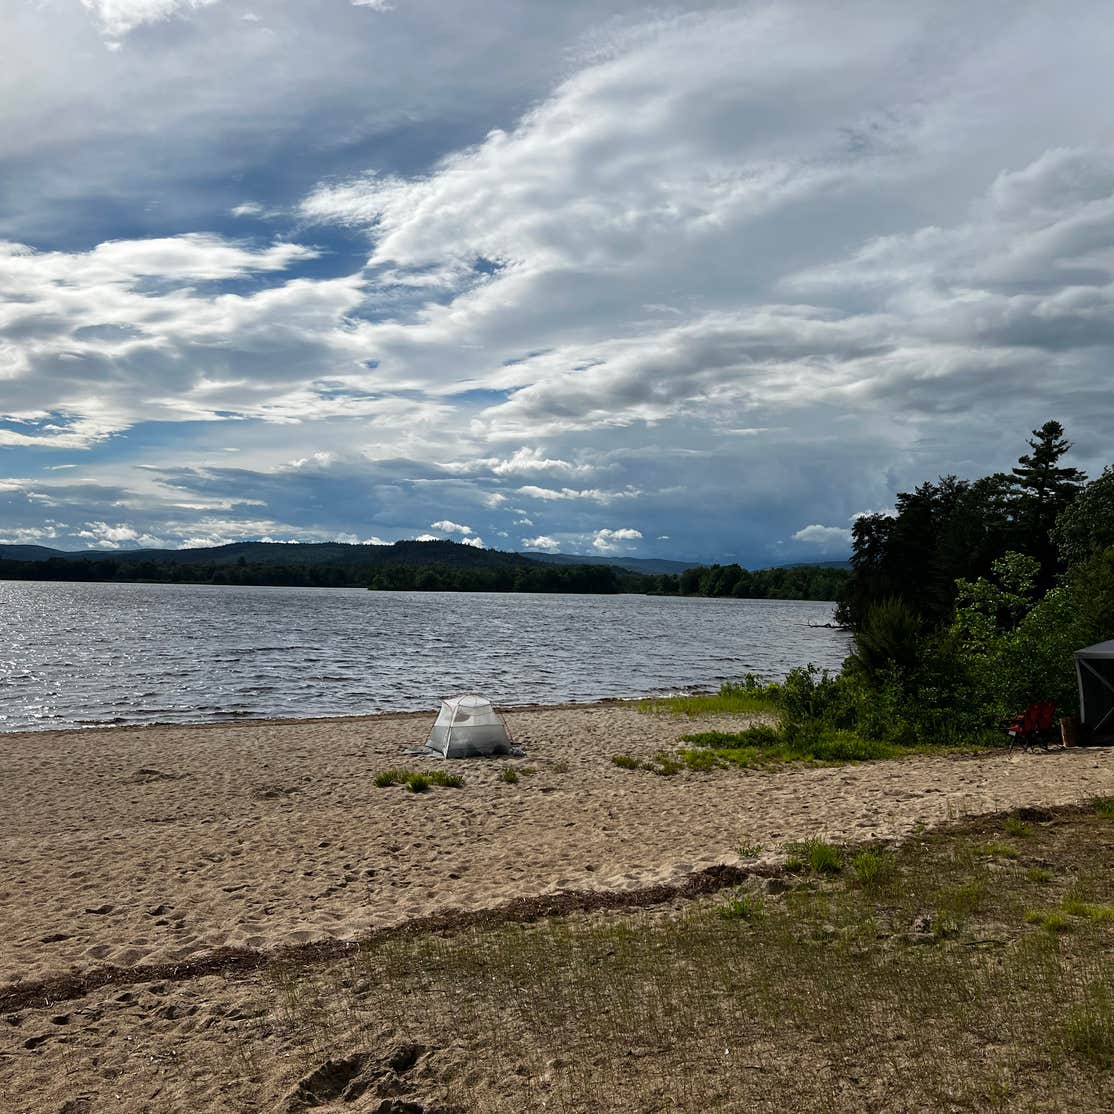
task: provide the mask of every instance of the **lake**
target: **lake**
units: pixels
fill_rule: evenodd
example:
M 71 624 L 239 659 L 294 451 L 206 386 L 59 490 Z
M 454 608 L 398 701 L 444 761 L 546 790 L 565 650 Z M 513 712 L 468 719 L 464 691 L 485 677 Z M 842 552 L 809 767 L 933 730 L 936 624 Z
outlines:
M 832 603 L 655 597 L 460 593 L 372 592 L 361 590 L 142 584 L 91 584 L 0 581 L 0 731 L 124 724 L 210 721 L 243 717 L 307 717 L 435 708 L 439 696 L 475 690 L 502 704 L 587 701 L 713 686 L 752 671 L 770 679 L 806 662 L 837 670 L 848 651 L 848 635 L 840 630 L 811 626 L 832 620 Z

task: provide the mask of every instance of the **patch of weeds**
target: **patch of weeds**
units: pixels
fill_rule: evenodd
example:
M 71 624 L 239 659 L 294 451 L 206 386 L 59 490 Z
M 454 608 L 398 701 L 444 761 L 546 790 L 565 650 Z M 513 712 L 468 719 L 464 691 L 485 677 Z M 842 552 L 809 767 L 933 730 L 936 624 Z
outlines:
M 1051 934 L 1057 934 L 1072 931 L 1073 926 L 1069 916 L 1062 912 L 1055 910 L 1034 910 L 1026 910 L 1024 917 L 1025 922 L 1036 926 Z
M 761 896 L 744 892 L 741 892 L 726 900 L 716 911 L 722 919 L 750 921 L 761 917 L 765 912 L 765 904 Z
M 813 838 L 808 840 L 787 844 L 786 850 L 790 857 L 786 869 L 793 869 L 789 863 L 797 862 L 797 870 L 806 869 L 813 874 L 831 874 L 838 873 L 842 867 L 840 851 L 837 847 L 819 838 Z
M 1033 826 L 1017 817 L 1010 816 L 1004 821 L 1003 828 L 1006 834 L 1015 838 L 1021 838 L 1026 839 L 1032 837 L 1034 831 Z
M 1092 806 L 1096 815 L 1106 819 L 1114 819 L 1114 797 L 1097 797 L 1092 802 Z
M 1067 897 L 1062 903 L 1061 907 L 1064 912 L 1072 916 L 1084 918 L 1097 923 L 1114 923 L 1114 905 L 1107 905 L 1087 902 Z
M 743 843 L 737 849 L 737 853 L 740 858 L 747 859 L 756 858 L 762 853 L 763 849 L 762 845 L 754 843 Z
M 374 779 L 374 786 L 382 788 L 389 787 L 394 785 L 403 783 L 409 775 L 409 771 L 398 769 L 391 769 L 377 774 Z
M 682 741 L 690 742 L 699 747 L 717 749 L 724 749 L 740 747 L 779 747 L 784 741 L 778 728 L 765 724 L 760 724 L 738 732 L 710 731 L 693 733 L 682 736 Z
M 436 770 L 420 776 L 426 777 L 432 785 L 449 788 L 461 788 L 464 784 L 464 779 L 461 775 L 451 774 L 441 770 Z
M 680 751 L 678 757 L 689 769 L 695 772 L 709 772 L 724 765 L 724 761 L 712 751 L 704 749 L 688 749 Z
M 1114 1000 L 1105 985 L 1092 983 L 1087 989 L 1085 1001 L 1070 1010 L 1064 1022 L 1062 1031 L 1065 1044 L 1069 1050 L 1098 1067 L 1108 1067 L 1114 1064 Z
M 523 766 L 518 768 L 518 774 L 523 777 L 533 776 L 537 771 L 535 767 Z
M 1050 882 L 1054 876 L 1052 871 L 1042 867 L 1035 867 L 1030 869 L 1026 873 L 1026 877 L 1028 881 L 1040 884 Z
M 778 686 L 764 683 L 756 675 L 749 675 L 740 683 L 724 683 L 717 693 L 709 693 L 650 698 L 639 701 L 636 705 L 638 711 L 649 714 L 693 717 L 720 714 L 736 715 L 745 714 L 776 714 L 779 708 Z
M 442 770 L 419 773 L 405 769 L 393 769 L 379 773 L 374 779 L 374 784 L 378 787 L 388 787 L 398 784 L 404 784 L 413 792 L 425 792 L 432 786 L 458 788 L 464 785 L 464 779 L 460 775 L 450 774 Z M 419 788 L 413 787 L 414 780 L 420 784 Z
M 616 766 L 623 769 L 634 770 L 642 768 L 642 761 L 632 756 L 624 754 L 611 755 L 611 762 Z
M 710 750 L 726 762 L 744 767 L 793 762 L 828 762 L 835 763 L 854 762 L 894 757 L 902 753 L 898 748 L 880 741 L 865 739 L 849 731 L 825 728 L 806 732 L 791 732 L 766 724 L 760 724 L 738 732 L 711 731 L 694 733 L 682 736 L 682 741 Z
M 979 879 L 973 879 L 960 885 L 943 888 L 936 893 L 934 903 L 939 914 L 936 919 L 938 935 L 951 935 L 960 932 L 967 919 L 979 909 L 986 897 L 987 891 L 986 881 Z
M 673 777 L 684 768 L 684 763 L 664 751 L 658 751 L 652 761 L 644 763 L 644 767 L 657 776 L 666 777 Z
M 519 773 L 514 767 L 508 766 L 504 766 L 501 771 L 499 776 L 501 781 L 508 784 L 517 784 L 519 780 Z
M 851 866 L 858 881 L 865 889 L 880 889 L 891 883 L 897 873 L 897 864 L 893 856 L 881 851 L 866 849 L 854 855 L 851 860 Z
M 977 845 L 973 849 L 975 854 L 984 857 L 999 857 L 1011 859 L 1017 859 L 1020 854 L 1018 849 L 1009 844 L 998 841 L 988 841 Z

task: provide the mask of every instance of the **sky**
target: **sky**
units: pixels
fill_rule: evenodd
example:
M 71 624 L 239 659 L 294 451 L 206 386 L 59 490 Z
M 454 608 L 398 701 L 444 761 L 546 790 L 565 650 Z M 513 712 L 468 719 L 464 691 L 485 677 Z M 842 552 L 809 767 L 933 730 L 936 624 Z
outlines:
M 845 558 L 855 516 L 892 507 L 895 494 L 942 473 L 973 477 L 1012 466 L 1032 429 L 1056 417 L 1074 443 L 1073 462 L 1094 474 L 1114 458 L 1114 113 L 1114 26 L 1107 3 L 794 2 L 661 4 L 589 0 L 0 0 L 0 542 L 72 549 L 210 545 L 245 539 L 381 542 L 438 536 L 489 548 L 768 564 Z

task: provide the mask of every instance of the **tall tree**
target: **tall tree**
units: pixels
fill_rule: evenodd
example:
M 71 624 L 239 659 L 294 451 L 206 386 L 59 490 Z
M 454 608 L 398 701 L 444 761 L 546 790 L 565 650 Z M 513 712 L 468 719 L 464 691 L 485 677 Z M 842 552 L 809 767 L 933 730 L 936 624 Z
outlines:
M 1035 431 L 1028 443 L 1032 451 L 1021 456 L 1012 471 L 1016 502 L 1016 521 L 1023 549 L 1037 558 L 1041 565 L 1040 583 L 1047 589 L 1054 581 L 1058 563 L 1056 547 L 1050 534 L 1058 516 L 1070 506 L 1085 484 L 1086 476 L 1080 469 L 1061 465 L 1060 460 L 1072 448 L 1059 421 L 1050 420 Z

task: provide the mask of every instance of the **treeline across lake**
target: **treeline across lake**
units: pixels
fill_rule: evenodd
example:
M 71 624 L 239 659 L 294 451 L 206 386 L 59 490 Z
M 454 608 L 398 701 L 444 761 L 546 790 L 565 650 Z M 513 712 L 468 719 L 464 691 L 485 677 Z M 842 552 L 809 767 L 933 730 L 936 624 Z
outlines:
M 607 564 L 553 564 L 515 554 L 472 548 L 449 542 L 421 543 L 407 542 L 375 549 L 375 563 L 363 558 L 366 547 L 350 547 L 280 546 L 269 551 L 251 543 L 212 550 L 209 559 L 196 551 L 164 552 L 157 556 L 117 554 L 17 560 L 0 558 L 0 579 L 106 582 L 140 582 L 227 585 L 370 588 L 374 590 L 455 591 L 609 594 L 623 593 L 770 599 L 834 600 L 848 574 L 844 570 L 817 566 L 764 569 L 752 572 L 737 565 L 696 567 L 679 574 L 646 574 Z M 258 553 L 278 552 L 283 559 L 258 559 Z

